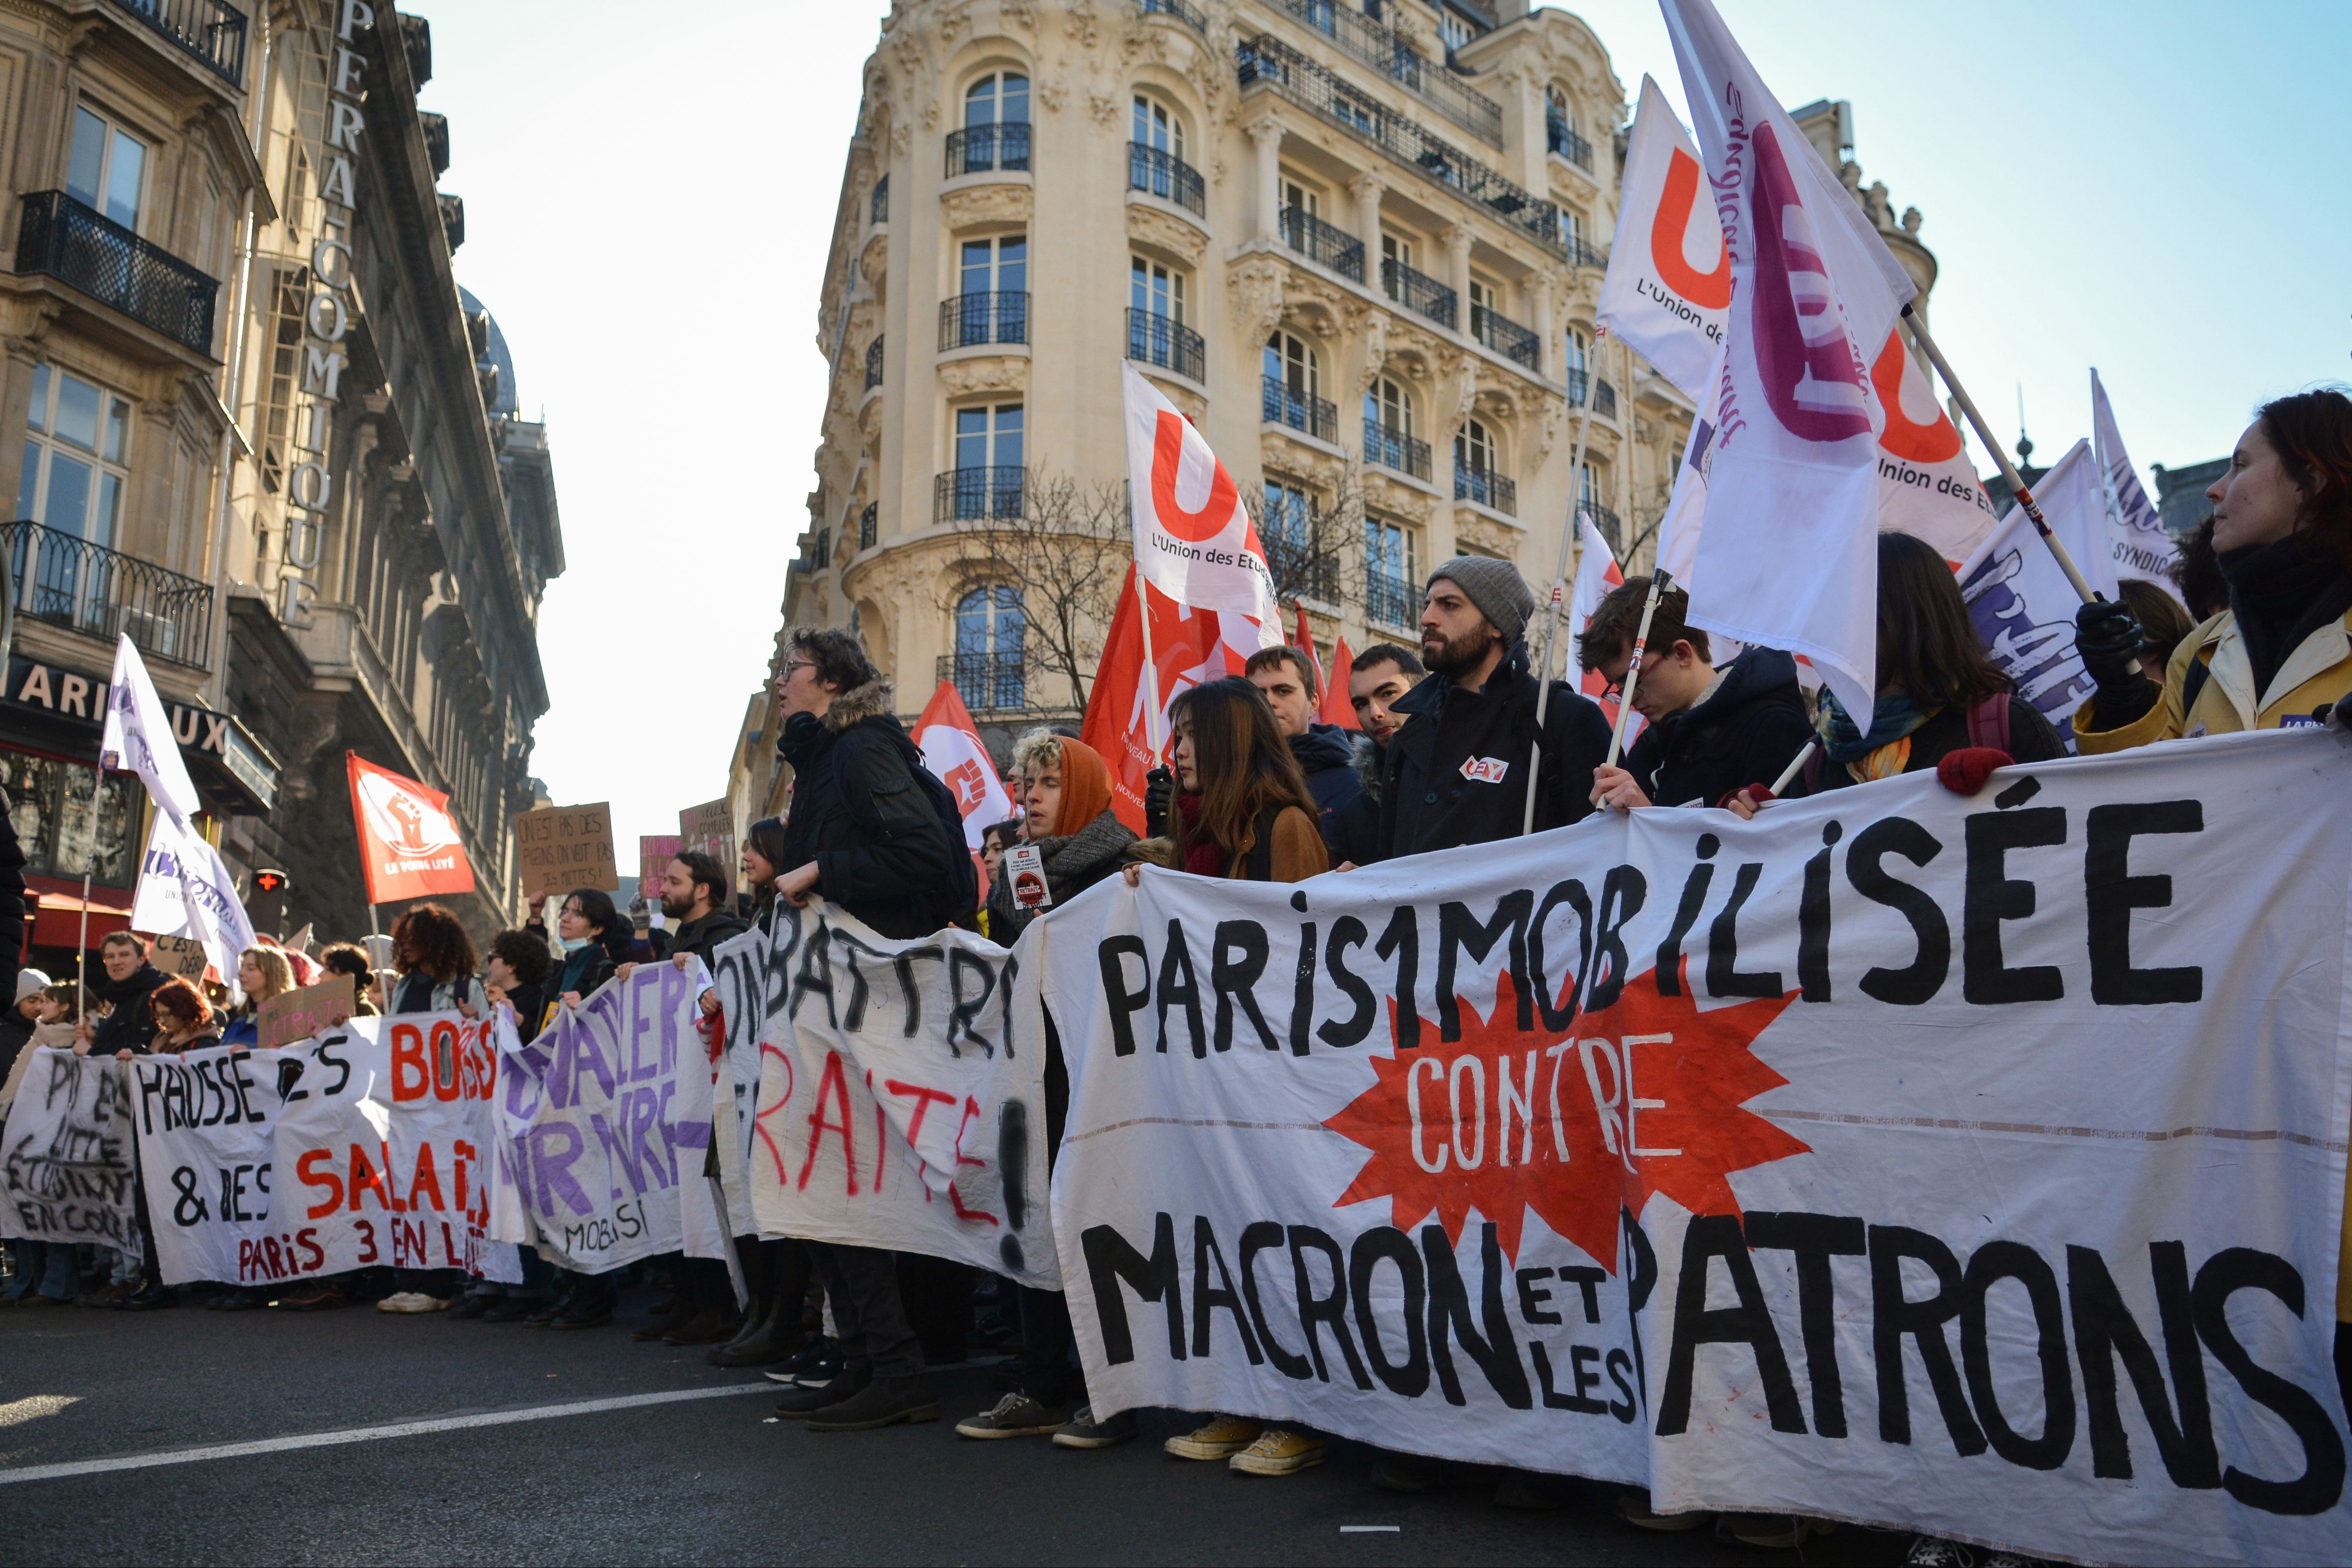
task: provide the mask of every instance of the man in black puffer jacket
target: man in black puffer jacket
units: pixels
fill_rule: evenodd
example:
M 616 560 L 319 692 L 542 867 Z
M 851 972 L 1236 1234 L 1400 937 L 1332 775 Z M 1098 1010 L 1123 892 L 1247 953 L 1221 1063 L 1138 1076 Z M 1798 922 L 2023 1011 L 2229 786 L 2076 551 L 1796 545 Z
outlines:
M 1335 816 L 1360 793 L 1362 785 L 1357 773 L 1355 753 L 1347 731 L 1339 725 L 1313 721 L 1320 695 L 1307 655 L 1295 647 L 1286 645 L 1258 650 L 1245 662 L 1244 674 L 1266 699 L 1280 731 L 1299 764 L 1318 813 L 1318 826 L 1338 864 Z
M 1622 809 L 1643 805 L 1717 805 L 1742 788 L 1775 781 L 1814 737 L 1790 653 L 1750 647 L 1718 670 L 1711 663 L 1707 633 L 1686 625 L 1687 595 L 1671 586 L 1659 595 L 1633 702 L 1647 723 L 1617 768 L 1601 768 L 1594 784 L 1595 802 Z M 1616 683 L 1623 679 L 1651 579 L 1637 575 L 1604 597 L 1580 640 L 1580 661 Z M 1787 794 L 1801 794 L 1793 781 Z
M 1392 706 L 1410 719 L 1389 745 L 1380 825 L 1382 859 L 1517 837 L 1524 824 L 1539 690 L 1522 637 L 1535 599 L 1514 565 L 1487 557 L 1460 556 L 1440 567 L 1428 580 L 1422 616 L 1423 659 L 1433 673 Z M 1592 700 L 1554 680 L 1545 713 L 1534 825 L 1537 831 L 1565 826 L 1589 816 L 1592 775 L 1606 754 L 1610 728 Z
M 893 714 L 892 686 L 881 678 L 854 635 L 839 629 L 794 628 L 786 634 L 786 662 L 774 685 L 782 721 L 778 754 L 793 768 L 793 794 L 776 885 L 777 898 L 797 907 L 819 897 L 834 901 L 882 935 L 897 939 L 922 938 L 974 911 L 977 882 L 960 833 L 951 840 L 920 774 L 921 755 Z M 812 1431 L 865 1430 L 937 1418 L 940 1408 L 928 1380 L 920 1344 L 908 1321 L 893 1253 L 873 1248 L 811 1241 L 809 1247 L 832 1306 L 844 1355 L 843 1372 L 824 1388 L 795 1393 L 775 1407 L 784 1418 L 807 1418 Z

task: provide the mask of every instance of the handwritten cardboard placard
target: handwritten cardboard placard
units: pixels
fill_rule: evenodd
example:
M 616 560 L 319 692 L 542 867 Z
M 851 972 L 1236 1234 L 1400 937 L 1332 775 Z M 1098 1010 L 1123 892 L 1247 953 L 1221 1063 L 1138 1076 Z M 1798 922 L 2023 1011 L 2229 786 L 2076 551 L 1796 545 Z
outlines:
M 619 883 L 610 810 L 606 802 L 590 805 L 541 809 L 519 814 L 515 819 L 517 849 L 524 896 L 530 900 L 579 888 L 614 890 Z
M 197 941 L 172 935 L 155 937 L 151 951 L 151 961 L 167 975 L 196 982 L 202 982 L 210 965 L 205 948 Z
M 732 808 L 725 798 L 682 810 L 679 818 L 684 847 L 713 856 L 731 875 L 737 864 L 737 847 Z M 666 864 L 656 874 L 656 881 L 667 868 Z
M 651 898 L 666 876 L 668 864 L 688 846 L 683 835 L 665 836 L 641 836 L 639 840 L 640 857 L 640 893 Z
M 260 1004 L 257 1017 L 259 1048 L 271 1049 L 308 1038 L 324 1029 L 350 1019 L 355 1010 L 355 979 L 348 973 L 339 973 L 332 979 L 271 997 Z

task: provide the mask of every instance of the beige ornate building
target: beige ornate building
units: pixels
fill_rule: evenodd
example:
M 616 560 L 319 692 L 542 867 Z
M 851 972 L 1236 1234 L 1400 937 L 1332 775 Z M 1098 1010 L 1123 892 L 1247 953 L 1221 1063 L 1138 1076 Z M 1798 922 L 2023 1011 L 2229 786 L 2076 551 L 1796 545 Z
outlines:
M 837 206 L 817 339 L 833 369 L 807 530 L 784 596 L 786 623 L 856 624 L 914 712 L 950 676 L 984 725 L 1071 712 L 1126 556 L 1118 361 L 1134 360 L 1201 427 L 1255 506 L 1280 585 L 1308 606 L 1320 642 L 1414 641 L 1422 576 L 1457 551 L 1513 559 L 1541 595 L 1580 486 L 1612 539 L 1643 557 L 1692 420 L 1690 400 L 1591 325 L 1614 220 L 1625 90 L 1599 37 L 1568 11 L 1423 0 L 897 0 L 871 58 Z M 765 704 L 753 703 L 731 765 L 745 814 L 779 804 Z M 1579 418 L 1592 414 L 1583 473 L 1571 473 Z

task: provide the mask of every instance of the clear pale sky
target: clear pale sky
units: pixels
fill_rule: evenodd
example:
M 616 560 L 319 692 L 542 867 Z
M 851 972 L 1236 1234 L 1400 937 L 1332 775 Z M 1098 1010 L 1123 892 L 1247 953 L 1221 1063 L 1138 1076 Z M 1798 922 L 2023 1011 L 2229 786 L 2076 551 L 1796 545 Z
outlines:
M 676 810 L 719 795 L 728 754 L 778 629 L 785 569 L 806 520 L 826 371 L 814 327 L 826 245 L 862 79 L 886 0 L 711 0 L 673 16 L 614 0 L 405 0 L 433 24 L 436 74 L 421 103 L 450 117 L 453 161 L 442 187 L 466 198 L 468 238 L 457 274 L 497 315 L 514 355 L 523 412 L 549 422 L 570 569 L 549 591 L 540 637 L 553 707 L 540 722 L 532 767 L 563 805 L 610 799 L 622 839 L 675 830 Z M 1943 271 L 1931 299 L 1938 340 L 2006 443 L 2013 441 L 2019 385 L 2042 461 L 2088 432 L 2088 369 L 2098 366 L 2136 461 L 2183 465 L 2226 454 L 2257 403 L 2352 373 L 2352 210 L 2343 161 L 2352 145 L 2352 4 L 1981 1 L 1956 6 L 1890 6 L 1882 0 L 1717 0 L 1765 79 L 1789 108 L 1824 97 L 1853 101 L 1859 163 L 1900 207 L 1916 205 Z M 1608 47 L 1630 102 L 1647 70 L 1678 106 L 1684 97 L 1654 0 L 1596 0 L 1577 8 Z

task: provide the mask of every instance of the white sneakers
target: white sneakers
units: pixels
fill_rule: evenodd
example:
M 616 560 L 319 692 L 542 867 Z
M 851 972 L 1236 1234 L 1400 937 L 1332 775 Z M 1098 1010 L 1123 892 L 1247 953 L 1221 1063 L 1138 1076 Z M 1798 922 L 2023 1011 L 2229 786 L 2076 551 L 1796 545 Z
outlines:
M 448 1300 L 413 1291 L 404 1291 L 386 1296 L 376 1304 L 378 1311 L 394 1313 L 427 1313 L 445 1310 L 450 1306 Z

